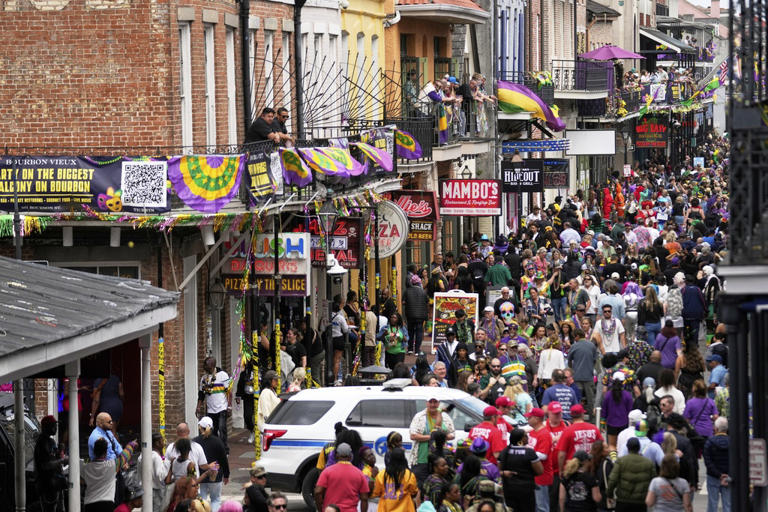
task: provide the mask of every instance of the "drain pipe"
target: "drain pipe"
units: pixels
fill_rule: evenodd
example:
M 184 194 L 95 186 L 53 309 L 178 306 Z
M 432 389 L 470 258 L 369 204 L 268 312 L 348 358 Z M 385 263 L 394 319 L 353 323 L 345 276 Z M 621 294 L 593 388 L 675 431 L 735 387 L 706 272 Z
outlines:
M 243 106 L 244 140 L 250 126 L 252 119 L 250 81 L 251 77 L 250 62 L 250 39 L 249 16 L 249 6 L 250 0 L 240 0 L 240 9 L 241 45 L 241 62 L 242 76 Z

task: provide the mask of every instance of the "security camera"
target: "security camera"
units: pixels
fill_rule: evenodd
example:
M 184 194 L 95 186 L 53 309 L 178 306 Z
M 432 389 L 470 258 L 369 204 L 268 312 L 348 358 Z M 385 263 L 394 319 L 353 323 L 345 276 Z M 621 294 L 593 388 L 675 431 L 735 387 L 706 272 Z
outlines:
M 349 5 L 350 5 L 348 0 L 339 0 L 339 7 L 343 10 L 344 10 L 348 9 Z

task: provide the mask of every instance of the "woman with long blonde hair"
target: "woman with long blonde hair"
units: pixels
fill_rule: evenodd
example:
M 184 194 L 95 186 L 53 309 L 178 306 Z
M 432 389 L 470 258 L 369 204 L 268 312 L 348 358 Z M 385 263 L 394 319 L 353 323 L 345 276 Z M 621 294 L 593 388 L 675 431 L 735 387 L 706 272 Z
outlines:
M 504 396 L 515 402 L 515 407 L 509 412 L 513 417 L 514 424 L 523 425 L 528 422 L 524 415 L 528 413 L 533 407 L 532 399 L 529 394 L 525 389 L 523 380 L 518 376 L 514 376 L 509 382 L 504 392 Z

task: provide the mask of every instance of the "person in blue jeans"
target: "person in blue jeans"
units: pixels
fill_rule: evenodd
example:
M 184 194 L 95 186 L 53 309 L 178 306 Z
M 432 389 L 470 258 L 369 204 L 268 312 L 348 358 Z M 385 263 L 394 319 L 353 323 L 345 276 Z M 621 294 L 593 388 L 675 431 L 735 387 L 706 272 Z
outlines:
M 718 512 L 718 502 L 722 501 L 722 512 L 731 512 L 731 490 L 729 472 L 729 447 L 728 424 L 727 418 L 721 416 L 715 420 L 714 429 L 715 434 L 707 440 L 703 449 L 703 454 L 707 475 L 707 493 L 708 499 L 707 512 Z
M 638 325 L 644 326 L 646 330 L 647 341 L 649 345 L 654 346 L 657 337 L 661 330 L 661 319 L 664 314 L 663 306 L 659 300 L 656 292 L 653 286 L 647 286 L 645 293 L 645 298 L 640 303 L 638 307 Z

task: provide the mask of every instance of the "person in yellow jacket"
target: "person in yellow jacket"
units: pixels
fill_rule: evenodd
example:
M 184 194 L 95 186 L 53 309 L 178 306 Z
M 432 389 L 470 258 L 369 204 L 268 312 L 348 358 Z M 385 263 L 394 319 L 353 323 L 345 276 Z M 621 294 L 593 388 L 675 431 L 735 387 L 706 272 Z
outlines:
M 380 471 L 375 478 L 374 488 L 371 498 L 379 497 L 378 512 L 415 512 L 419 497 L 419 492 L 416 477 L 408 468 L 405 452 L 402 448 L 396 448 L 389 453 L 389 458 L 384 471 Z

